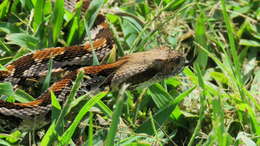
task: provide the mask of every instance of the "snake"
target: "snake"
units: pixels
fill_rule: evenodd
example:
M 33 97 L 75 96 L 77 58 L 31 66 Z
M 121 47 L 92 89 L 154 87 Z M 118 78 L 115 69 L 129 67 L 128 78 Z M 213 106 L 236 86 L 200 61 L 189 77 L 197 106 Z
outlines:
M 86 44 L 64 47 L 60 47 L 46 48 L 29 53 L 5 65 L 5 70 L 0 70 L 0 82 L 11 83 L 14 89 L 29 87 L 27 82 L 31 80 L 39 80 L 45 77 L 49 70 L 52 74 L 56 73 L 63 72 L 62 78 L 51 84 L 49 88 L 42 93 L 33 101 L 24 103 L 16 102 L 8 102 L 2 99 L 0 101 L 0 132 L 9 132 L 14 130 L 14 129 L 25 130 L 31 129 L 31 124 L 37 121 L 37 125 L 36 129 L 39 129 L 50 122 L 50 117 L 52 108 L 51 97 L 51 92 L 53 92 L 62 106 L 64 104 L 79 73 L 83 71 L 84 77 L 80 85 L 80 90 L 91 91 L 95 88 L 103 89 L 107 87 L 118 89 L 124 84 L 128 84 L 132 88 L 140 87 L 144 85 L 160 81 L 161 80 L 175 75 L 182 71 L 182 70 L 185 65 L 185 58 L 182 52 L 176 51 L 164 46 L 160 46 L 146 51 L 133 53 L 125 56 L 112 63 L 105 63 L 98 65 L 93 65 L 94 56 L 100 62 L 104 61 L 116 45 L 111 31 L 104 15 L 98 14 L 92 29 L 92 41 L 84 43 Z M 64 2 L 66 9 L 74 9 L 77 0 L 65 0 Z M 89 0 L 84 0 L 82 11 L 86 11 L 92 1 Z M 50 71 L 48 68 L 48 63 L 52 60 L 52 67 Z

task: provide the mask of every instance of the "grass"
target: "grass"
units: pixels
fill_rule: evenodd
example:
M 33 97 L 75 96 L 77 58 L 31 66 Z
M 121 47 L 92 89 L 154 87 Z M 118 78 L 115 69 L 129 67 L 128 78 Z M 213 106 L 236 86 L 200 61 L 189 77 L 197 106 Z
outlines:
M 16 0 L 3 0 L 0 5 L 0 64 L 4 65 L 29 52 L 47 47 L 66 46 L 83 43 L 85 33 L 89 34 L 89 29 L 93 24 L 95 18 L 100 10 L 106 12 L 106 17 L 114 34 L 117 52 L 113 52 L 107 62 L 113 62 L 117 56 L 122 56 L 129 53 L 147 50 L 160 45 L 166 46 L 186 52 L 188 61 L 197 56 L 192 66 L 187 66 L 180 75 L 167 79 L 150 87 L 133 90 L 123 88 L 118 91 L 103 91 L 92 97 L 85 95 L 73 100 L 80 78 L 80 74 L 65 106 L 61 109 L 54 94 L 52 97 L 53 108 L 51 125 L 42 130 L 44 136 L 40 137 L 33 133 L 33 141 L 26 138 L 27 133 L 18 131 L 8 134 L 0 134 L 0 145 L 16 145 L 32 143 L 46 145 L 53 143 L 60 145 L 74 144 L 107 145 L 260 145 L 260 73 L 259 60 L 260 56 L 259 29 L 260 10 L 258 1 L 234 0 L 224 0 L 218 1 L 210 0 L 203 2 L 193 0 L 178 0 L 172 1 L 168 0 L 116 1 L 107 1 L 99 0 L 94 2 L 83 20 L 79 10 L 71 13 L 63 8 L 63 0 L 57 0 L 55 5 L 48 0 L 30 0 L 26 1 Z M 20 90 L 14 91 L 9 83 L 0 83 L 0 94 L 4 97 L 8 97 L 9 101 L 17 100 L 23 102 L 32 100 L 31 96 Z M 49 84 L 47 79 L 44 84 L 44 89 Z M 74 115 L 73 119 L 69 115 Z M 77 7 L 81 6 L 80 2 Z

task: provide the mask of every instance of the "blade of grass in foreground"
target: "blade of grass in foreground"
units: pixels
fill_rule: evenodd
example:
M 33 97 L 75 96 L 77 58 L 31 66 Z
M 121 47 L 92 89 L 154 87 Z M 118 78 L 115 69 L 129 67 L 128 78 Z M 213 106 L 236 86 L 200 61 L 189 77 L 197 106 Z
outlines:
M 53 59 L 51 58 L 48 63 L 48 71 L 42 86 L 41 92 L 45 92 L 44 91 L 48 89 L 46 88 L 48 88 L 50 84 L 52 71 L 51 72 L 53 65 Z
M 64 118 L 68 110 L 69 110 L 70 104 L 75 96 L 76 96 L 77 91 L 79 90 L 81 81 L 83 80 L 84 74 L 82 71 L 77 75 L 77 77 L 69 95 L 67 99 L 66 100 L 66 101 L 63 106 L 63 108 L 60 114 L 58 119 L 57 120 L 56 125 L 55 127 L 57 131 L 59 131 L 61 127 L 59 126 L 62 125 Z
M 113 113 L 110 109 L 104 102 L 100 100 L 100 101 L 97 102 L 98 106 L 108 115 L 111 117 L 112 117 L 112 113 Z
M 51 90 L 51 94 L 52 108 L 52 116 L 51 114 L 52 118 L 51 117 L 52 121 L 56 121 L 58 118 L 61 111 L 61 106 L 58 101 L 57 98 Z
M 55 115 L 55 117 L 51 117 L 56 120 L 52 121 L 52 124 L 54 124 L 54 127 L 50 127 L 47 132 L 49 136 L 50 134 L 52 137 L 51 139 L 47 138 L 43 139 L 45 140 L 41 142 L 44 143 L 52 143 L 52 140 L 54 140 L 60 135 L 61 135 L 62 130 L 63 126 L 62 127 L 64 119 L 64 118 L 66 114 L 69 109 L 70 104 L 75 96 L 80 86 L 81 81 L 82 81 L 84 76 L 83 72 L 80 72 L 77 76 L 77 77 L 69 95 L 67 99 L 66 100 L 65 104 L 63 105 L 63 109 L 61 111 L 59 115 Z M 53 107 L 57 108 L 60 106 L 55 103 L 57 103 L 55 97 L 52 97 Z
M 6 0 L 2 1 L 2 3 L 0 5 L 0 19 L 5 17 L 8 13 L 11 2 L 12 1 Z
M 188 146 L 192 146 L 195 139 L 195 137 L 198 133 L 201 127 L 202 120 L 204 119 L 204 114 L 206 106 L 205 103 L 206 105 L 206 100 L 207 92 L 208 92 L 206 87 L 205 86 L 202 76 L 202 74 L 199 66 L 197 65 L 195 65 L 195 68 L 196 70 L 199 83 L 199 85 L 202 89 L 202 92 L 200 96 L 200 108 L 199 119 L 196 126 L 191 138 L 188 144 Z
M 106 91 L 102 92 L 100 92 L 100 93 L 93 97 L 84 105 L 75 118 L 75 119 L 70 126 L 64 133 L 61 138 L 60 141 L 59 145 L 61 146 L 66 145 L 68 144 L 72 136 L 81 120 L 91 108 L 93 106 L 100 100 L 105 96 L 106 96 L 108 92 Z
M 126 99 L 126 96 L 124 94 L 125 90 L 127 89 L 128 85 L 124 84 L 123 85 L 119 92 L 119 96 L 116 104 L 116 107 L 113 113 L 112 118 L 112 123 L 107 136 L 105 141 L 105 145 L 112 146 L 110 145 L 114 145 L 114 141 L 118 127 L 120 121 L 120 117 L 122 112 L 122 109 L 124 104 L 123 104 Z
M 61 111 L 61 107 L 57 99 L 57 98 L 53 92 L 51 90 L 51 100 L 52 106 L 51 121 L 52 121 L 51 125 L 46 133 L 43 138 L 41 142 L 41 145 L 48 145 L 48 144 L 53 142 L 54 140 L 55 142 L 56 137 L 58 137 L 55 127 L 55 124 L 57 120 L 59 117 Z
M 85 18 L 87 21 L 86 25 L 85 23 L 87 30 L 90 30 L 92 27 L 95 21 L 99 11 L 104 2 L 104 0 L 95 0 L 97 1 L 92 1 L 90 5 L 86 14 Z
M 172 100 L 168 106 L 166 106 L 161 110 L 154 115 L 153 118 L 156 123 L 156 129 L 158 129 L 163 123 L 164 122 L 170 117 L 170 115 L 177 105 L 178 104 L 193 91 L 196 87 L 197 86 L 195 86 L 185 91 L 174 99 Z M 153 135 L 153 129 L 151 129 L 152 125 L 151 126 L 151 121 L 152 120 L 148 119 L 135 131 L 138 133 L 146 133 L 150 135 Z
M 88 145 L 91 146 L 93 145 L 93 114 L 94 113 L 90 112 L 89 117 L 89 123 L 88 138 Z
M 53 43 L 57 43 L 56 42 L 58 39 L 60 34 L 61 34 L 60 32 L 62 28 L 63 21 L 64 9 L 64 0 L 56 0 L 55 7 L 54 6 L 53 21 L 53 28 L 52 32 L 53 30 L 52 34 L 53 32 L 52 37 L 53 37 L 52 39 Z
M 149 87 L 147 91 L 147 95 L 151 96 L 152 99 L 158 108 L 162 108 L 166 106 L 164 105 L 168 105 L 169 101 L 170 101 L 174 98 L 158 83 L 155 84 Z
M 220 98 L 217 94 L 215 98 L 215 99 L 212 100 L 213 110 L 212 127 L 213 125 L 214 134 L 218 142 L 218 145 L 223 145 L 223 146 L 227 145 L 231 145 L 232 144 L 227 144 L 228 140 L 227 139 L 227 134 L 225 130 L 224 121 L 224 114 L 223 109 L 221 103 L 221 96 Z
M 241 72 L 239 58 L 237 53 L 237 49 L 235 43 L 234 34 L 234 30 L 231 28 L 233 28 L 231 24 L 232 24 L 232 22 L 229 17 L 227 11 L 226 7 L 225 0 L 221 0 L 222 7 L 222 11 L 224 19 L 225 25 L 226 25 L 227 31 L 229 41 L 230 51 L 231 49 L 230 57 L 231 55 L 234 63 L 234 69 L 232 65 L 231 64 L 231 68 L 235 77 L 236 84 L 242 100 L 246 101 L 245 97 L 246 97 L 244 92 L 243 89 L 243 83 L 244 85 L 242 78 L 242 74 Z
M 104 2 L 104 0 L 95 0 L 97 1 L 92 1 L 89 7 L 84 20 L 84 25 L 85 27 L 88 40 L 90 42 L 92 49 L 93 47 L 92 41 L 91 37 L 91 33 L 90 30 L 94 24 L 95 21 L 99 11 Z M 95 49 L 92 50 L 93 60 L 93 64 L 91 65 L 99 65 L 99 62 L 96 55 L 95 51 L 94 51 Z
M 13 89 L 12 84 L 8 82 L 3 82 L 5 83 L 0 83 L 0 91 L 1 95 L 12 96 L 16 95 L 15 94 L 14 90 Z
M 51 141 L 53 141 L 54 137 L 58 136 L 55 131 L 55 122 L 52 122 L 48 130 L 41 141 L 40 145 L 45 146 L 50 145 Z
M 205 13 L 203 9 L 198 6 L 196 6 L 200 9 L 200 13 L 198 17 L 196 22 L 195 32 L 195 36 L 196 42 L 205 48 L 205 49 L 209 50 L 209 49 L 207 45 L 206 32 L 205 23 L 207 23 L 207 21 Z M 198 56 L 196 60 L 197 63 L 199 63 L 200 67 L 202 67 L 204 71 L 206 67 L 208 62 L 208 55 L 204 52 L 202 50 L 198 49 Z M 204 74 L 204 73 L 205 72 L 201 73 Z
M 33 25 L 33 27 L 35 33 L 40 26 L 43 21 L 43 17 L 44 13 L 43 14 L 44 8 L 44 1 L 46 0 L 37 0 L 36 3 L 34 10 L 34 14 Z

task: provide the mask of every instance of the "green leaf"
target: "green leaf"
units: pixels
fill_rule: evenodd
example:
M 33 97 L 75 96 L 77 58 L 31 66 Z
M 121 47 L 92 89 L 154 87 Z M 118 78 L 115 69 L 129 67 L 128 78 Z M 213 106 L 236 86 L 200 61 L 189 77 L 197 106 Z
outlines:
M 100 9 L 104 2 L 104 0 L 95 0 L 97 1 L 92 1 L 85 16 L 84 23 L 85 27 L 88 40 L 90 42 L 91 46 L 92 47 L 93 47 L 92 44 L 91 35 L 90 30 L 94 24 L 95 21 Z M 96 54 L 94 50 L 94 48 L 92 52 L 93 58 L 93 65 L 99 65 L 99 62 Z
M 12 23 L 8 22 L 0 22 L 0 31 L 2 31 L 6 33 L 6 34 L 15 33 L 20 33 L 21 31 L 21 29 L 19 27 Z
M 53 92 L 52 90 L 51 92 L 51 99 L 52 103 L 51 101 L 52 105 L 52 112 L 51 117 L 52 121 L 56 121 L 58 118 L 60 114 L 61 110 L 61 105 L 60 105 L 58 100 L 54 93 Z
M 20 89 L 18 89 L 15 91 L 13 90 L 13 86 L 10 84 L 12 83 L 6 82 L 2 83 L 0 83 L 0 95 L 4 95 L 8 97 L 14 97 L 15 99 L 16 100 L 20 102 L 29 102 L 35 100 L 34 98 L 24 91 Z
M 15 97 L 16 101 L 23 102 L 21 103 L 33 101 L 36 99 L 34 98 L 29 94 L 23 90 L 19 89 L 18 88 L 15 92 Z
M 48 63 L 48 71 L 43 83 L 41 91 L 43 92 L 43 91 L 47 90 L 50 84 L 52 71 L 53 63 L 53 59 L 51 58 Z
M 109 107 L 103 102 L 102 101 L 98 101 L 97 103 L 100 108 L 108 115 L 111 117 L 112 117 L 112 113 L 113 113 Z
M 167 10 L 171 10 L 172 11 L 177 9 L 186 1 L 184 0 L 175 0 L 173 1 L 169 0 L 165 0 L 163 1 L 168 1 L 168 2 L 165 8 Z
M 144 143 L 140 142 L 134 142 L 129 144 L 123 145 L 126 146 L 151 146 L 151 144 Z
M 105 96 L 106 96 L 108 92 L 100 92 L 100 93 L 91 98 L 82 108 L 78 113 L 74 120 L 70 126 L 63 134 L 60 140 L 61 140 L 59 144 L 59 145 L 64 146 L 62 145 L 67 145 L 69 142 L 72 136 L 81 120 L 91 108 L 92 107 L 100 100 Z
M 197 65 L 195 65 L 195 68 L 199 84 L 200 88 L 201 86 L 202 91 L 200 95 L 200 108 L 199 119 L 192 135 L 189 141 L 188 146 L 191 146 L 195 143 L 193 143 L 195 139 L 195 138 L 199 132 L 201 128 L 203 119 L 204 119 L 205 115 L 204 112 L 205 114 L 206 106 L 206 99 L 208 91 L 206 87 L 203 79 L 202 72 L 199 66 Z
M 248 40 L 246 39 L 240 39 L 239 44 L 243 46 L 256 47 L 260 47 L 260 45 L 259 41 Z
M 0 145 L 5 146 L 12 146 L 12 145 L 2 139 L 0 139 Z
M 21 132 L 17 130 L 18 131 L 13 132 L 7 137 L 6 138 L 7 141 L 11 143 L 16 143 L 20 138 L 22 133 Z
M 158 84 L 155 84 L 149 87 L 147 93 L 148 95 L 152 97 L 153 101 L 154 101 L 158 108 L 162 108 L 169 104 L 169 100 L 170 102 L 173 98 L 161 85 L 157 83 Z
M 220 97 L 215 97 L 218 99 L 214 99 L 212 100 L 213 112 L 212 123 L 214 131 L 214 135 L 216 135 L 216 138 L 218 142 L 218 145 L 225 145 L 226 141 L 225 142 L 225 137 L 226 131 L 225 133 L 224 119 L 224 115 L 223 108 L 221 104 L 221 100 Z
M 143 135 L 133 135 L 135 136 L 131 136 L 124 139 L 120 141 L 121 142 L 117 144 L 121 145 L 125 145 L 123 146 L 128 145 L 129 146 L 130 145 L 131 146 L 133 144 L 137 144 L 135 143 L 140 144 L 142 143 L 137 141 L 140 140 L 147 138 L 146 135 L 141 136 Z M 150 144 L 148 145 L 150 146 Z
M 24 48 L 28 48 L 34 50 L 39 47 L 38 46 L 39 40 L 31 35 L 24 33 L 11 33 L 6 36 L 6 39 L 9 41 L 8 44 L 14 44 Z
M 56 139 L 57 135 L 55 128 L 55 121 L 53 121 L 47 131 L 43 138 L 42 137 L 41 144 L 39 145 L 45 146 L 50 145 L 50 144 L 54 139 L 55 137 Z
M 85 20 L 87 20 L 87 23 L 85 24 L 87 29 L 85 30 L 90 30 L 92 27 L 95 21 L 100 9 L 104 2 L 104 0 L 94 0 L 96 1 L 92 1 L 85 16 Z M 89 33 L 88 35 L 90 35 Z
M 0 45 L 1 49 L 0 50 L 4 51 L 10 54 L 14 53 L 13 52 L 0 38 Z
M 254 72 L 255 76 L 252 83 L 250 92 L 253 94 L 255 94 L 255 97 L 260 97 L 260 87 L 259 89 L 260 85 L 260 69 L 256 69 L 258 70 L 254 70 L 256 71 Z
M 53 43 L 57 43 L 56 42 L 58 39 L 59 38 L 62 27 L 63 22 L 64 8 L 64 0 L 56 0 L 54 8 L 54 12 L 52 16 L 53 16 L 52 21 L 53 19 L 53 29 L 52 31 Z
M 193 91 L 196 87 L 197 86 L 194 86 L 181 94 L 171 101 L 169 103 L 167 106 L 165 106 L 154 115 L 153 118 L 155 122 L 156 129 L 158 129 L 170 116 L 173 111 L 179 103 Z M 150 119 L 148 119 L 139 127 L 136 130 L 137 133 L 146 133 L 150 135 L 154 134 L 153 133 L 153 130 L 151 128 L 151 123 Z
M 45 0 L 37 0 L 34 10 L 34 19 L 33 24 L 34 32 L 38 31 L 37 30 L 43 22 L 44 12 L 43 14 L 44 10 L 43 12 L 44 8 Z
M 124 94 L 125 91 L 128 86 L 129 85 L 124 84 L 123 85 L 119 92 L 118 98 L 116 104 L 115 109 L 112 116 L 112 123 L 107 135 L 105 142 L 105 145 L 112 146 L 110 145 L 114 145 L 114 141 L 117 131 L 120 120 L 120 117 L 122 113 L 122 109 L 125 101 L 126 101 L 126 96 Z
M 139 30 L 137 26 L 140 26 L 141 25 L 137 25 L 135 22 L 134 24 L 129 22 L 129 19 L 132 20 L 131 18 L 127 19 L 126 18 L 128 17 L 123 17 L 122 24 L 121 22 L 121 27 L 123 31 L 125 37 L 124 38 L 129 47 L 133 44 L 138 35 L 138 32 L 140 32 L 140 28 Z
M 89 146 L 93 145 L 93 114 L 94 113 L 90 112 L 89 119 L 89 125 L 88 138 L 88 144 Z
M 219 82 L 222 83 L 227 84 L 228 83 L 228 79 L 223 73 L 217 72 L 211 72 L 210 74 L 212 78 L 213 78 Z
M 75 32 L 79 31 L 79 16 L 74 16 L 73 22 L 71 27 L 69 33 L 67 40 L 67 44 L 70 45 L 71 45 L 72 42 L 76 40 L 75 39 L 77 35 L 77 33 Z
M 74 84 L 73 85 L 70 93 L 65 102 L 63 106 L 63 108 L 58 118 L 56 123 L 55 128 L 60 136 L 61 132 L 60 134 L 62 127 L 61 125 L 64 123 L 64 118 L 70 108 L 70 105 L 76 95 L 77 91 L 79 90 L 81 81 L 83 80 L 84 74 L 82 71 L 80 72 L 79 72 L 76 79 Z
M 13 92 L 13 88 L 11 84 L 12 83 L 8 83 L 6 82 L 4 83 L 0 83 L 0 91 L 1 95 L 12 96 L 16 95 L 15 94 L 14 90 Z
M 202 9 L 200 9 L 200 13 L 198 17 L 196 22 L 195 37 L 197 42 L 206 49 L 208 50 L 207 43 L 206 32 L 205 23 L 207 23 L 207 21 L 204 10 Z M 196 64 L 197 62 L 203 70 L 206 68 L 208 60 L 208 55 L 204 52 L 202 50 L 198 49 L 198 56 L 196 60 Z M 198 8 L 200 8 L 199 6 Z
M 9 0 L 3 0 L 5 1 L 1 2 L 0 7 L 0 19 L 1 19 L 7 15 L 8 13 L 8 12 L 10 5 L 11 1 Z
M 10 62 L 14 61 L 28 53 L 32 51 L 31 50 L 24 48 L 19 49 L 16 53 L 15 56 L 12 56 L 13 58 Z

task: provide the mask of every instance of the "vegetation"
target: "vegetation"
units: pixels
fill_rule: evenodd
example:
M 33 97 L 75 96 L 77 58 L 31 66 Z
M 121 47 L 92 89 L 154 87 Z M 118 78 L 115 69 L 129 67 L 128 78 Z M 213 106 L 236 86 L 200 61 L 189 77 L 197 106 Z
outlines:
M 260 73 L 259 60 L 260 56 L 259 29 L 260 12 L 259 1 L 255 0 L 223 0 L 219 1 L 209 0 L 205 1 L 187 0 L 126 0 L 110 1 L 96 0 L 91 5 L 91 9 L 85 14 L 81 14 L 79 9 L 71 13 L 63 8 L 63 0 L 56 0 L 56 4 L 48 0 L 3 0 L 0 5 L 0 64 L 5 64 L 29 52 L 39 49 L 56 46 L 68 46 L 82 43 L 97 13 L 104 12 L 116 39 L 117 47 L 117 53 L 112 55 L 109 61 L 114 61 L 115 55 L 120 56 L 131 53 L 145 50 L 162 45 L 186 52 L 188 61 L 196 57 L 192 66 L 187 66 L 181 74 L 148 87 L 135 90 L 129 90 L 124 86 L 118 92 L 104 91 L 94 95 L 86 101 L 89 94 L 72 101 L 75 93 L 78 89 L 78 84 L 82 77 L 81 73 L 77 79 L 68 101 L 62 109 L 53 94 L 52 99 L 53 109 L 51 125 L 39 131 L 45 136 L 38 136 L 37 132 L 30 132 L 29 136 L 31 140 L 26 139 L 26 132 L 16 131 L 10 134 L 0 134 L 0 145 L 29 144 L 35 143 L 45 145 L 55 142 L 60 145 L 85 143 L 91 145 L 105 144 L 110 145 L 224 145 L 260 145 Z M 8 86 L 1 84 L 0 93 L 21 101 L 28 101 L 28 95 L 23 92 L 15 92 Z M 75 118 L 63 118 L 67 115 L 75 115 Z M 65 129 L 62 125 L 68 125 Z M 81 7 L 80 2 L 77 7 Z M 70 107 L 75 107 L 72 111 Z M 80 100 L 84 100 L 83 104 Z

